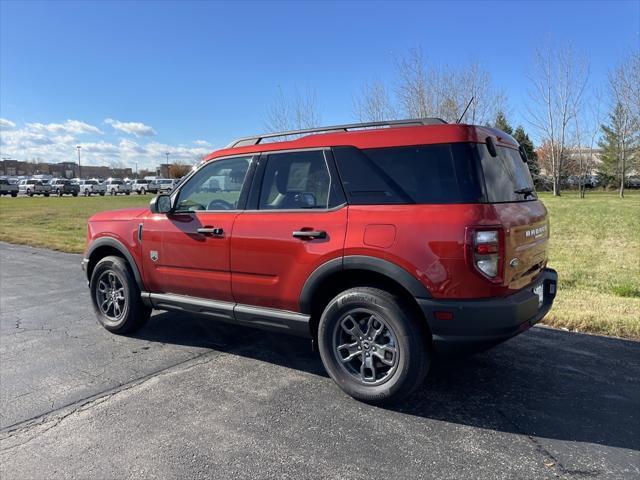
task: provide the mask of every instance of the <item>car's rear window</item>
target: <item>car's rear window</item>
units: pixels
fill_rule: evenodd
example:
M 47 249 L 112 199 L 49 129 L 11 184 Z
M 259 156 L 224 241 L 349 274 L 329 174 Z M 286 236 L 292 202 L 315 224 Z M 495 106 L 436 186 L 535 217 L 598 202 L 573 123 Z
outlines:
M 464 143 L 368 149 L 361 150 L 354 147 L 337 147 L 333 149 L 337 165 L 350 204 L 439 204 L 478 203 L 484 200 L 481 185 L 476 153 L 472 144 Z
M 504 147 L 496 147 L 497 157 L 491 156 L 485 144 L 478 144 L 478 146 L 486 189 L 487 201 L 491 203 L 512 202 L 536 200 L 537 196 L 534 189 L 533 181 L 526 162 L 522 158 L 518 150 Z

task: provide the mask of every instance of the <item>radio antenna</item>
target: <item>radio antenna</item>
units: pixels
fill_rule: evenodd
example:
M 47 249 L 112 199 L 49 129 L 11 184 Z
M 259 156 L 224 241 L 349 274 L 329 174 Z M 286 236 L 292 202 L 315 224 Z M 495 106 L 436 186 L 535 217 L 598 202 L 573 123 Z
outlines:
M 469 108 L 474 100 L 475 97 L 473 96 L 472 95 L 471 99 L 464 110 L 462 114 L 456 122 L 456 124 L 459 124 L 463 118 Z

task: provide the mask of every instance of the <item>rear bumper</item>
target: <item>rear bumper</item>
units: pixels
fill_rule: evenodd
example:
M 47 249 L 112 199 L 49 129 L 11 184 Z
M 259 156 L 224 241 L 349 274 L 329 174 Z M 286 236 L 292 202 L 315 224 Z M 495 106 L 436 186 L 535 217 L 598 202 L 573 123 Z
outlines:
M 482 300 L 451 300 L 417 299 L 429 325 L 433 336 L 434 349 L 439 353 L 480 350 L 492 346 L 527 330 L 541 320 L 551 308 L 557 291 L 557 271 L 546 268 L 533 283 L 516 294 L 507 297 Z M 440 320 L 436 318 L 436 312 L 450 312 L 454 317 L 449 320 Z M 539 297 L 533 290 L 541 285 L 544 293 L 542 304 L 539 304 Z

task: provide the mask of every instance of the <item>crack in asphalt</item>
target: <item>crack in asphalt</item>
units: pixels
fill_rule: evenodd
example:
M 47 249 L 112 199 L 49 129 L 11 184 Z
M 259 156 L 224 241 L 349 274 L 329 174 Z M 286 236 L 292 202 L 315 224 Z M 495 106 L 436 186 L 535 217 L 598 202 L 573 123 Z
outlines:
M 527 433 L 525 429 L 520 426 L 517 422 L 503 412 L 500 408 L 496 406 L 496 410 L 500 416 L 535 447 L 535 451 L 544 458 L 543 464 L 546 468 L 554 470 L 554 474 L 557 478 L 578 476 L 587 477 L 596 477 L 600 475 L 601 471 L 595 469 L 591 470 L 583 470 L 567 469 L 557 456 L 553 454 L 539 441 L 533 436 Z
M 34 430 L 38 430 L 34 435 L 22 442 L 1 448 L 0 452 L 5 452 L 29 443 L 60 424 L 64 420 L 73 414 L 88 410 L 103 403 L 118 394 L 144 384 L 153 379 L 174 371 L 187 371 L 197 366 L 205 364 L 218 357 L 233 354 L 233 352 L 222 352 L 215 350 L 201 353 L 183 361 L 166 367 L 113 388 L 100 392 L 33 417 L 2 428 L 0 428 L 0 443 L 6 442 L 13 438 L 17 438 Z M 205 361 L 197 361 L 203 359 Z

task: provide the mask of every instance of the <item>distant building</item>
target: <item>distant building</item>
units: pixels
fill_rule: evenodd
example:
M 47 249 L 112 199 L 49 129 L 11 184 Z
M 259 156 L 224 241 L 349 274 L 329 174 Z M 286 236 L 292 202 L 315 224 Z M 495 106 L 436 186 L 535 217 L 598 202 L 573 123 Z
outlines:
M 76 178 L 81 176 L 84 178 L 107 178 L 111 177 L 122 178 L 129 178 L 133 176 L 132 168 L 115 168 L 104 166 L 82 165 L 80 169 L 77 163 L 73 162 L 48 163 L 44 162 L 30 162 L 7 159 L 0 160 L 0 175 L 11 176 L 21 176 L 44 175 L 62 178 Z

